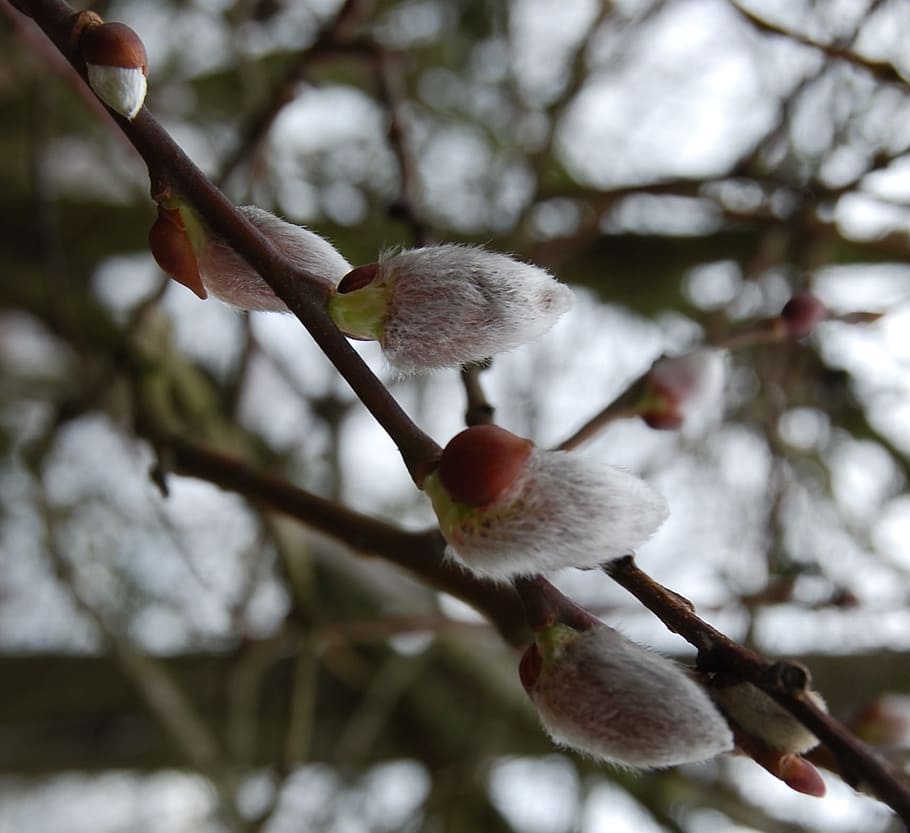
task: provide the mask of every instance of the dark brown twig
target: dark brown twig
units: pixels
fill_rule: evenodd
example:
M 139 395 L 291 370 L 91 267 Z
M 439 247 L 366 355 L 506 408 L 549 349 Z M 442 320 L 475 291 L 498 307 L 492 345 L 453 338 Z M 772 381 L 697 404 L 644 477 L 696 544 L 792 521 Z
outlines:
M 455 596 L 475 608 L 494 624 L 508 643 L 518 646 L 528 641 L 527 628 L 521 606 L 513 587 L 480 578 L 444 556 L 445 543 L 437 530 L 410 532 L 361 514 L 298 488 L 278 478 L 258 473 L 239 461 L 175 438 L 169 445 L 169 461 L 177 473 L 199 478 L 242 495 L 261 507 L 286 514 L 348 546 L 358 553 L 377 556 L 404 569 L 430 586 Z

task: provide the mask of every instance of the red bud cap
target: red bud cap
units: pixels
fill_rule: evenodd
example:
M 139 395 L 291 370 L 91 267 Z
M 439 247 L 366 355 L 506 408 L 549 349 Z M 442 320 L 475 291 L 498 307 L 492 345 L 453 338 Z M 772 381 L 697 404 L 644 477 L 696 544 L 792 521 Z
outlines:
M 643 421 L 651 428 L 657 430 L 676 430 L 682 427 L 685 421 L 685 417 L 677 413 L 661 413 L 656 411 L 654 412 L 647 412 L 642 414 Z
M 509 492 L 517 482 L 534 447 L 532 442 L 494 425 L 478 425 L 466 429 L 452 439 L 443 451 L 437 472 L 440 482 L 455 500 L 472 507 L 484 507 L 496 502 Z
M 680 428 L 691 414 L 701 410 L 713 401 L 720 399 L 724 380 L 723 360 L 719 351 L 702 348 L 676 357 L 664 357 L 655 362 L 646 380 L 645 391 L 641 406 L 640 416 L 649 427 L 660 430 L 674 430 Z
M 519 665 L 519 678 L 526 692 L 530 692 L 537 680 L 541 672 L 543 665 L 542 657 L 539 649 L 536 643 L 530 645 L 522 656 Z
M 785 305 L 780 316 L 786 327 L 788 335 L 793 338 L 801 338 L 810 334 L 820 322 L 828 318 L 829 313 L 827 308 L 821 300 L 811 293 L 807 292 L 795 294 Z
M 810 762 L 798 755 L 788 754 L 781 757 L 778 764 L 777 776 L 793 790 L 814 797 L 823 797 L 826 793 L 826 786 L 819 772 Z
M 83 31 L 80 42 L 82 53 L 86 63 L 98 66 L 117 67 L 129 69 L 140 69 L 146 76 L 148 71 L 147 54 L 143 43 L 136 32 L 124 24 L 116 22 L 112 22 L 88 27 Z
M 379 267 L 379 263 L 372 263 L 357 267 L 345 275 L 337 285 L 336 291 L 341 294 L 345 294 L 363 288 L 373 282 L 376 277 Z
M 129 120 L 133 119 L 143 106 L 147 90 L 147 55 L 142 41 L 132 29 L 120 23 L 104 23 L 85 27 L 80 39 L 82 54 L 85 61 L 89 84 L 95 93 L 108 107 Z
M 158 206 L 158 216 L 149 233 L 149 247 L 156 261 L 164 271 L 196 294 L 201 299 L 206 299 L 208 294 L 201 279 L 195 254 L 191 242 L 181 218 L 179 210 Z

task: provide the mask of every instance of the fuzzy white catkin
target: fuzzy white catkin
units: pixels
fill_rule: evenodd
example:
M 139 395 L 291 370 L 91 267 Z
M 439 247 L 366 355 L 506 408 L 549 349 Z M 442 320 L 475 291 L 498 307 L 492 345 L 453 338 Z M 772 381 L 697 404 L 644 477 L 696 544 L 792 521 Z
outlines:
M 606 625 L 582 632 L 543 668 L 528 692 L 538 711 L 543 726 L 555 742 L 585 752 L 595 758 L 623 766 L 652 769 L 705 760 L 733 749 L 732 734 L 727 724 L 704 690 L 677 664 L 634 643 Z
M 452 529 L 441 528 L 449 544 L 448 553 L 475 571 L 497 579 L 546 572 L 569 567 L 592 568 L 605 561 L 628 554 L 652 535 L 669 515 L 665 499 L 640 478 L 630 473 L 595 461 L 579 453 L 534 448 L 516 485 L 507 498 L 481 515 L 469 515 L 462 524 Z
M 389 363 L 404 373 L 450 367 L 480 361 L 500 352 L 510 350 L 543 335 L 573 303 L 573 292 L 543 269 L 482 248 L 455 244 L 445 244 L 394 253 L 381 258 L 375 282 L 390 289 L 380 342 Z
M 212 237 L 198 260 L 199 273 L 206 290 L 219 299 L 240 309 L 287 312 L 286 306 L 252 267 L 225 242 Z M 328 241 L 306 228 L 282 220 L 269 212 L 254 206 L 242 206 L 237 209 L 301 271 L 336 283 L 351 269 L 351 265 Z
M 90 86 L 99 98 L 113 110 L 131 121 L 137 115 L 143 104 L 147 93 L 147 79 L 142 69 L 129 67 L 109 66 L 87 63 L 87 73 Z
M 714 697 L 731 719 L 746 731 L 778 750 L 788 753 L 801 754 L 810 750 L 818 744 L 818 739 L 792 715 L 764 692 L 752 684 L 744 682 L 728 686 L 719 687 L 711 691 Z M 823 710 L 827 710 L 824 700 L 818 692 L 808 691 L 805 695 Z

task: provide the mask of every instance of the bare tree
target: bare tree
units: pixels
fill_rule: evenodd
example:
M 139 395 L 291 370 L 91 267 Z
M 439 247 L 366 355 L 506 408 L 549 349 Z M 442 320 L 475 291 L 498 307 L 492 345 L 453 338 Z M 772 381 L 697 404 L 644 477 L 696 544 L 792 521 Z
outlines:
M 904 738 L 902 641 L 892 635 L 906 601 L 906 403 L 902 347 L 886 322 L 899 321 L 908 253 L 899 173 L 908 147 L 899 119 L 909 102 L 897 51 L 902 10 L 874 1 L 853 12 L 795 5 L 784 15 L 734 3 L 577 4 L 556 13 L 546 4 L 345 2 L 328 14 L 294 3 L 124 6 L 137 33 L 58 0 L 4 2 L 8 49 L 3 279 L 4 585 L 3 770 L 13 776 L 183 768 L 205 777 L 217 794 L 207 825 L 280 831 L 298 810 L 314 829 L 341 829 L 347 816 L 364 829 L 524 830 L 492 777 L 508 755 L 540 759 L 553 749 L 539 725 L 574 756 L 571 771 L 624 789 L 662 830 L 696 830 L 706 807 L 754 830 L 804 829 L 746 788 L 739 762 L 750 758 L 797 793 L 824 794 L 820 767 L 891 808 L 867 829 L 910 821 Z M 694 647 L 683 669 L 603 624 L 632 628 L 658 622 Z M 382 809 L 382 765 L 409 760 L 425 780 L 401 817 Z M 663 565 L 702 564 L 694 576 L 663 570 L 693 601 L 660 584 L 638 565 L 664 552 Z M 785 659 L 787 632 L 838 656 Z M 152 265 L 149 246 L 161 267 L 203 299 L 213 295 L 246 312 L 241 316 L 193 297 Z M 648 544 L 668 512 L 661 493 L 605 456 L 667 488 L 671 522 Z M 729 109 L 718 137 L 690 126 Z M 718 398 L 724 374 L 724 417 L 691 413 Z M 656 770 L 634 779 L 596 760 Z M 551 272 L 581 293 L 567 322 L 556 326 L 572 294 Z M 304 218 L 319 234 L 275 216 Z M 584 826 L 564 817 L 552 829 Z

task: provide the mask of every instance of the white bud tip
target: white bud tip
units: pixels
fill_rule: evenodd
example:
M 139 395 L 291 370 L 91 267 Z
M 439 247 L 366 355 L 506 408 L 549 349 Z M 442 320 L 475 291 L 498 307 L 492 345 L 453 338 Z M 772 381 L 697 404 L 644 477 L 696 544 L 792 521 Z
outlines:
M 147 90 L 147 80 L 142 68 L 130 68 L 92 64 L 87 64 L 88 79 L 93 90 L 104 103 L 119 114 L 130 120 L 136 116 L 143 105 Z

